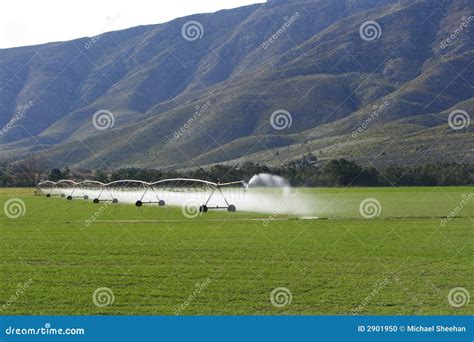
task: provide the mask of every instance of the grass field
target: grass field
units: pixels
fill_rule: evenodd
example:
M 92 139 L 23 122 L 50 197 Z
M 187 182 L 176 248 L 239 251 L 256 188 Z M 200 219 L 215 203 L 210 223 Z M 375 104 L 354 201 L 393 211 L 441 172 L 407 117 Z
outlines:
M 136 207 L 128 205 L 110 205 L 99 211 L 104 205 L 78 200 L 71 201 L 34 196 L 32 189 L 0 189 L 0 308 L 2 315 L 31 314 L 72 314 L 203 315 L 215 315 L 362 314 L 434 314 L 461 315 L 474 314 L 474 299 L 458 309 L 449 304 L 448 294 L 452 288 L 461 287 L 474 294 L 474 201 L 466 200 L 473 188 L 381 188 L 377 189 L 301 189 L 305 196 L 316 203 L 315 213 L 320 219 L 299 219 L 295 217 L 279 216 L 268 222 L 269 214 L 211 212 L 194 219 L 183 218 L 180 208 Z M 381 204 L 381 215 L 372 219 L 364 219 L 359 212 L 359 205 L 365 198 L 376 198 Z M 5 203 L 12 198 L 21 199 L 25 204 L 24 216 L 9 219 L 3 211 Z M 107 286 L 113 293 L 114 303 L 105 307 L 95 306 L 93 299 L 94 290 Z M 274 306 L 270 300 L 272 291 L 280 287 L 288 288 L 293 299 L 283 307 Z M 454 211 L 457 215 L 443 226 L 440 221 Z M 84 223 L 96 214 L 98 219 L 91 224 Z

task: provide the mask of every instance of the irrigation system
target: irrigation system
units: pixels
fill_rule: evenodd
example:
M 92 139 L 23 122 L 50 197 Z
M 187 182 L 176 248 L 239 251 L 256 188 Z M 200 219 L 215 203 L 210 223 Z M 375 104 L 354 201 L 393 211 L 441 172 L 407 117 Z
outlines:
M 107 202 L 114 203 L 119 203 L 119 197 L 128 199 L 125 201 L 135 203 L 136 207 L 141 207 L 145 204 L 155 204 L 163 208 L 167 202 L 167 197 L 170 199 L 176 198 L 176 194 L 180 194 L 181 199 L 186 199 L 186 195 L 190 197 L 197 192 L 201 201 L 199 209 L 201 213 L 213 209 L 225 209 L 231 212 L 236 212 L 236 206 L 230 203 L 224 189 L 233 188 L 239 188 L 246 191 L 247 185 L 246 181 L 241 181 L 226 183 L 216 183 L 197 179 L 175 178 L 162 180 L 150 183 L 138 180 L 120 180 L 111 182 L 107 184 L 89 180 L 78 182 L 71 180 L 61 180 L 56 182 L 50 181 L 43 181 L 37 184 L 37 194 L 49 197 L 60 197 L 68 200 L 79 199 L 88 200 L 92 199 L 93 203 Z M 220 200 L 223 205 L 211 205 L 211 200 Z

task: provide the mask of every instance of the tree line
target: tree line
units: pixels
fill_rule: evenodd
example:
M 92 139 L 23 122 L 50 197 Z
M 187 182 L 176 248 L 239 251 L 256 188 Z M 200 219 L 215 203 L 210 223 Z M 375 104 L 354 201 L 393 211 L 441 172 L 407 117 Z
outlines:
M 223 165 L 217 165 L 204 169 L 199 167 L 184 171 L 167 171 L 154 169 L 126 168 L 114 170 L 88 170 L 82 169 L 56 168 L 49 170 L 43 167 L 37 159 L 31 158 L 20 163 L 11 164 L 6 162 L 0 163 L 0 187 L 30 187 L 42 180 L 58 181 L 62 179 L 87 180 L 93 180 L 105 183 L 121 179 L 140 180 L 148 182 L 171 178 L 194 178 L 207 180 L 215 182 L 227 182 L 241 180 L 248 180 L 254 175 L 261 173 L 268 173 L 285 177 L 293 186 L 312 187 L 367 186 L 443 186 L 474 185 L 474 164 L 442 163 L 409 166 L 401 165 L 394 165 L 381 168 L 360 165 L 353 161 L 342 159 L 338 159 L 327 161 L 319 161 L 313 154 L 308 154 L 299 159 L 280 166 L 268 166 L 252 162 L 245 162 L 237 166 Z

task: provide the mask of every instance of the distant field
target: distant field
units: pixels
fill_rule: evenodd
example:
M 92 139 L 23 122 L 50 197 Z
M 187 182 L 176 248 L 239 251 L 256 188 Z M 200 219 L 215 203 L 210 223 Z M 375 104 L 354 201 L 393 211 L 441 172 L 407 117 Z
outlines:
M 269 214 L 211 212 L 194 219 L 186 219 L 179 208 L 95 204 L 81 200 L 67 201 L 63 199 L 33 196 L 32 189 L 0 189 L 0 308 L 2 315 L 19 314 L 73 314 L 202 315 L 238 315 L 367 314 L 434 314 L 461 315 L 474 314 L 474 300 L 458 309 L 448 303 L 448 293 L 455 287 L 466 288 L 474 297 L 474 200 L 468 199 L 474 188 L 452 188 L 300 189 L 315 206 L 315 219 L 279 216 L 268 222 Z M 369 197 L 380 202 L 381 214 L 373 219 L 364 219 L 359 210 L 360 203 Z M 94 290 L 105 286 L 113 292 L 114 303 L 106 307 L 97 307 L 93 301 Z M 6 202 L 13 198 L 21 199 L 25 205 L 24 215 L 17 218 L 8 218 L 3 211 Z M 293 299 L 283 307 L 272 305 L 270 298 L 272 291 L 280 287 L 288 288 Z M 455 217 L 441 225 L 442 219 L 452 212 Z M 96 213 L 96 222 L 86 224 Z

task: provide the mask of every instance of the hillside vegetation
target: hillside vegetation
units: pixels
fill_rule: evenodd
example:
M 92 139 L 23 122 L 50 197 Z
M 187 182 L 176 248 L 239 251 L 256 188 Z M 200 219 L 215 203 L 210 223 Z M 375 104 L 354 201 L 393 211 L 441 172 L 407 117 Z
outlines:
M 143 26 L 72 41 L 0 50 L 0 127 L 11 127 L 0 134 L 0 158 L 16 161 L 35 155 L 56 167 L 118 168 L 129 167 L 181 169 L 197 164 L 234 163 L 243 160 L 275 165 L 288 162 L 311 152 L 321 159 L 347 158 L 367 165 L 416 164 L 438 162 L 473 162 L 474 124 L 465 124 L 457 131 L 448 125 L 450 112 L 462 110 L 470 117 L 474 111 L 474 3 L 470 0 L 433 1 L 429 0 L 400 1 L 396 0 L 307 0 L 303 1 L 275 1 L 209 14 L 194 15 L 158 25 Z M 114 126 L 101 131 L 93 126 L 93 115 L 102 109 L 113 114 Z M 271 115 L 279 109 L 291 114 L 291 125 L 280 131 L 271 126 Z M 364 39 L 359 30 L 369 21 L 375 21 L 380 27 L 377 39 Z M 197 40 L 185 39 L 182 30 L 192 20 L 203 27 Z M 23 114 L 10 125 L 19 111 Z

